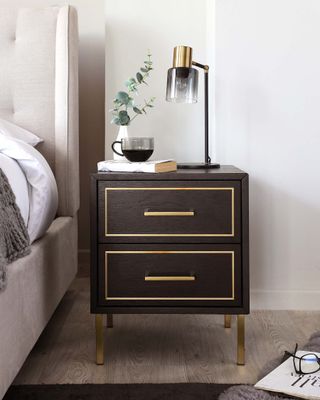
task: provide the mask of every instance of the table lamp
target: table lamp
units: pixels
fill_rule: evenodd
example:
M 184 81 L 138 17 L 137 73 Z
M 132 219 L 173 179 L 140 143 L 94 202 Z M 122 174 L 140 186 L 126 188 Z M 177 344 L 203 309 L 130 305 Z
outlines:
M 209 126 L 208 103 L 209 102 L 208 83 L 209 66 L 201 64 L 192 60 L 192 48 L 187 46 L 178 46 L 174 48 L 173 59 L 173 67 L 168 70 L 167 81 L 166 99 L 168 102 L 183 103 L 196 103 L 198 96 L 198 70 L 192 67 L 194 66 L 204 70 L 204 92 L 205 98 L 204 107 L 205 129 L 205 156 L 204 163 L 198 163 L 178 164 L 178 168 L 182 168 L 193 169 L 191 168 L 204 169 L 218 168 L 221 166 L 216 163 L 211 163 L 211 159 L 209 155 Z

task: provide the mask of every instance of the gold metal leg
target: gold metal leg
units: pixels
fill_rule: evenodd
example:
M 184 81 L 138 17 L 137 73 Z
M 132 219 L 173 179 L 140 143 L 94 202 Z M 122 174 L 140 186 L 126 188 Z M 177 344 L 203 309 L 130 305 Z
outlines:
M 99 365 L 103 365 L 104 363 L 104 335 L 103 318 L 103 314 L 96 314 L 95 318 L 96 338 L 96 364 Z
M 224 327 L 227 328 L 231 328 L 231 315 L 224 315 Z
M 238 315 L 237 318 L 237 364 L 240 365 L 245 365 L 245 319 L 244 315 Z
M 107 328 L 113 328 L 113 314 L 107 314 L 107 325 L 106 323 Z

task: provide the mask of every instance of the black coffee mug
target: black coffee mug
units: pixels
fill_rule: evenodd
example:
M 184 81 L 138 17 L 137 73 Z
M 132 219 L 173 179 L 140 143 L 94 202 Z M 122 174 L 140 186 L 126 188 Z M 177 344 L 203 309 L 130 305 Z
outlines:
M 154 138 L 150 137 L 133 137 L 129 138 L 124 138 L 120 141 L 116 141 L 112 143 L 111 147 L 114 152 L 119 155 L 125 157 L 128 161 L 133 162 L 142 162 L 146 161 L 150 158 L 153 153 L 154 149 Z M 121 146 L 122 153 L 118 152 L 114 146 L 119 143 Z

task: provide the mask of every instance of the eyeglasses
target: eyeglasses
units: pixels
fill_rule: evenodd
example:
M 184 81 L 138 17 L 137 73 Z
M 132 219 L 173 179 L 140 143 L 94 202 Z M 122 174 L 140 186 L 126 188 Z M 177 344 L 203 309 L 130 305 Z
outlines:
M 294 352 L 292 353 L 285 351 L 285 354 L 293 357 L 293 363 L 295 371 L 298 374 L 310 374 L 318 372 L 320 369 L 320 358 L 314 353 L 307 353 L 300 357 L 296 356 L 296 353 L 298 348 L 298 344 L 296 344 Z

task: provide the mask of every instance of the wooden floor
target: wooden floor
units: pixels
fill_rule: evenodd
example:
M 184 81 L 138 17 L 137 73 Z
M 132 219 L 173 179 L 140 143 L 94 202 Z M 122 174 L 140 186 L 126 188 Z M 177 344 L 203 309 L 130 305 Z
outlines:
M 53 317 L 34 348 L 16 379 L 14 384 L 92 383 L 127 383 L 198 382 L 233 383 L 254 383 L 265 364 L 282 353 L 286 349 L 292 350 L 296 342 L 304 344 L 313 332 L 320 329 L 320 312 L 254 311 L 246 320 L 246 356 L 247 362 L 245 366 L 236 366 L 236 321 L 233 317 L 232 329 L 224 329 L 223 316 L 143 315 L 115 315 L 114 320 L 114 328 L 105 330 L 106 362 L 104 366 L 96 366 L 94 361 L 95 349 L 94 318 L 89 312 L 89 279 L 83 276 L 77 278 L 56 311 Z

